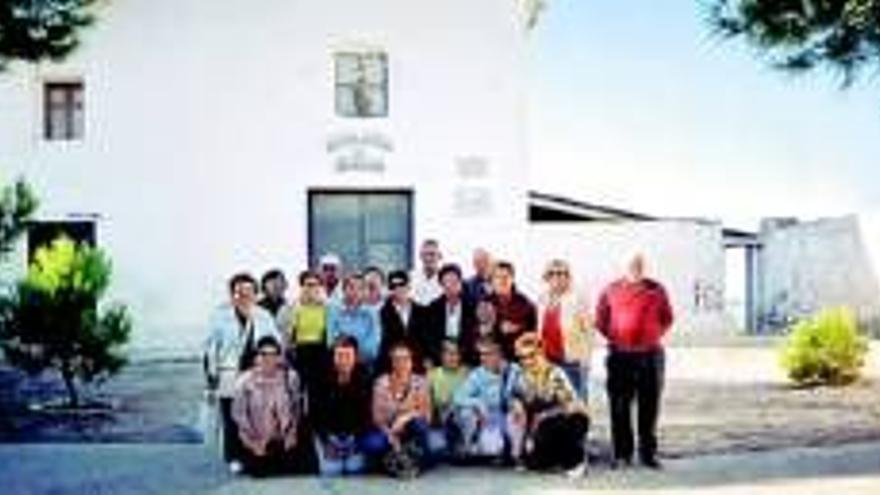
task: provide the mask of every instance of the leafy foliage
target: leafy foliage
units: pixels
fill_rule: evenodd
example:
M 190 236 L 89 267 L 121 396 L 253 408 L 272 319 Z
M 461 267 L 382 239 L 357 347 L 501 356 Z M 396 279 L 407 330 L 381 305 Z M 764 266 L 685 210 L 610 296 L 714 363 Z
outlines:
M 28 221 L 37 208 L 38 202 L 30 187 L 22 180 L 18 180 L 12 184 L 0 189 L 0 260 L 11 252 L 15 242 L 26 230 Z
M 74 50 L 78 45 L 81 30 L 92 23 L 94 17 L 92 9 L 97 0 L 1 0 L 0 5 L 0 71 L 11 60 L 34 62 L 50 59 L 56 61 L 62 59 Z
M 128 342 L 132 326 L 126 306 L 112 305 L 100 312 L 97 304 L 108 288 L 111 276 L 111 265 L 101 250 L 84 245 L 77 245 L 69 239 L 63 237 L 53 241 L 52 245 L 38 250 L 25 278 L 19 282 L 14 293 L 0 299 L 0 344 L 9 362 L 32 374 L 54 367 L 61 375 L 67 388 L 70 403 L 75 406 L 80 402 L 75 379 L 87 382 L 104 378 L 119 371 L 126 362 L 123 346 Z
M 718 34 L 732 38 L 742 38 L 765 56 L 774 67 L 794 73 L 801 73 L 816 69 L 827 69 L 840 76 L 844 87 L 852 85 L 867 69 L 880 70 L 880 0 L 704 0 L 707 4 L 709 21 Z
M 843 385 L 853 382 L 859 377 L 868 348 L 867 339 L 860 331 L 856 317 L 852 311 L 844 307 L 826 308 L 811 318 L 800 321 L 794 325 L 781 353 L 781 363 L 791 380 L 799 384 L 810 385 L 828 384 L 833 385 Z

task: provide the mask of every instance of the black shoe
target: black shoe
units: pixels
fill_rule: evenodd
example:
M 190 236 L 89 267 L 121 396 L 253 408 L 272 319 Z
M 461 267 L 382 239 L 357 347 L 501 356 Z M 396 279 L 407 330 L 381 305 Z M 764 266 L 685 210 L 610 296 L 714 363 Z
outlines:
M 663 467 L 660 461 L 655 457 L 641 458 L 641 464 L 645 467 L 654 470 L 661 470 Z

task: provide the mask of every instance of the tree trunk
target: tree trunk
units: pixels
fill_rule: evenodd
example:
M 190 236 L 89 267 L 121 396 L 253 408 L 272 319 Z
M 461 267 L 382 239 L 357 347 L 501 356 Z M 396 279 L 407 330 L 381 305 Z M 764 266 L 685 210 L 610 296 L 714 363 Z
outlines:
M 79 395 L 76 386 L 74 373 L 68 366 L 64 365 L 61 371 L 62 376 L 68 396 L 68 403 L 70 407 L 74 409 L 79 407 Z

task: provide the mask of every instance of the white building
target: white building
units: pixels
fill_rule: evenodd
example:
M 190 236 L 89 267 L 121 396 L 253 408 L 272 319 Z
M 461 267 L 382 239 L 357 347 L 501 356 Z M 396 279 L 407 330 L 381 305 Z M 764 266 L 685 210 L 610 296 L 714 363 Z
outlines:
M 80 49 L 62 64 L 15 65 L 0 77 L 0 166 L 4 177 L 24 175 L 35 187 L 42 201 L 38 219 L 45 222 L 62 222 L 59 226 L 81 237 L 93 237 L 115 262 L 113 295 L 132 306 L 138 328 L 134 347 L 194 347 L 202 337 L 207 310 L 225 296 L 225 280 L 232 273 L 246 268 L 258 273 L 275 265 L 295 273 L 328 249 L 340 254 L 348 264 L 411 265 L 416 242 L 425 236 L 441 239 L 448 258 L 466 259 L 473 246 L 482 245 L 515 259 L 521 257 L 526 221 L 523 48 L 528 39 L 522 0 L 120 0 L 102 6 Z M 31 237 L 31 244 L 53 233 L 58 223 L 44 224 Z
M 0 76 L 0 178 L 24 175 L 35 187 L 42 202 L 37 222 L 11 265 L 23 271 L 29 251 L 62 231 L 105 248 L 115 262 L 112 297 L 128 303 L 135 317 L 134 349 L 193 350 L 200 344 L 210 308 L 226 297 L 225 281 L 233 272 L 281 267 L 292 276 L 328 250 L 340 254 L 348 266 L 411 267 L 419 239 L 438 238 L 446 258 L 467 265 L 473 248 L 481 246 L 518 264 L 522 288 L 534 296 L 540 288 L 539 272 L 550 257 L 569 258 L 579 286 L 594 302 L 600 287 L 619 274 L 624 254 L 639 250 L 648 255 L 654 275 L 668 287 L 678 317 L 677 334 L 730 332 L 738 327 L 725 312 L 725 248 L 746 246 L 745 322 L 755 321 L 758 237 L 702 220 L 661 219 L 528 191 L 525 124 L 525 51 L 528 35 L 526 8 L 536 0 L 121 0 L 101 3 L 97 24 L 85 32 L 82 46 L 63 64 L 13 65 Z

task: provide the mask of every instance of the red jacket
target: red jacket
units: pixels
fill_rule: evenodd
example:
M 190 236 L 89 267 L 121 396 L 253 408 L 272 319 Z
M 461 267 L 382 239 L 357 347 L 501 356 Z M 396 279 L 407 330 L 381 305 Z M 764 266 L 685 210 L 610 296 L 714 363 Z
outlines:
M 603 291 L 598 302 L 596 313 L 596 327 L 605 336 L 612 347 L 624 351 L 649 351 L 661 348 L 661 339 L 673 322 L 673 313 L 665 290 L 661 284 L 651 279 L 644 279 L 636 284 L 622 279 L 612 283 Z

